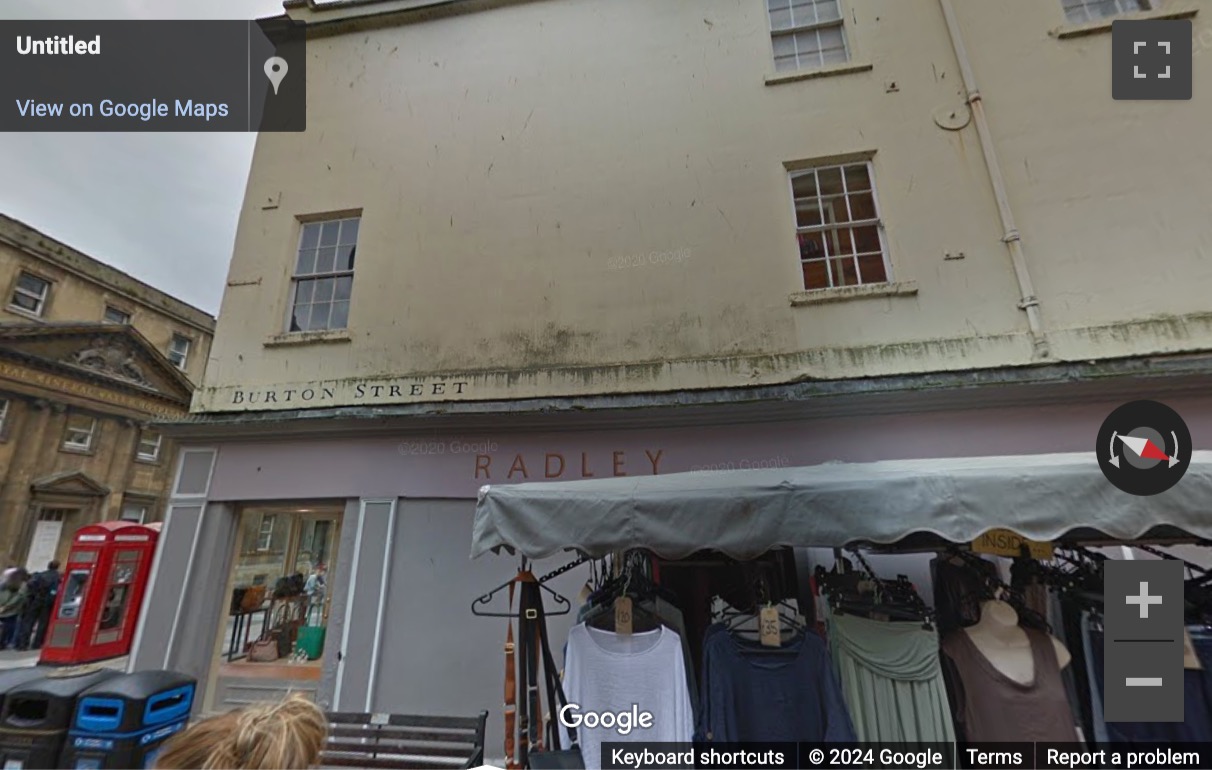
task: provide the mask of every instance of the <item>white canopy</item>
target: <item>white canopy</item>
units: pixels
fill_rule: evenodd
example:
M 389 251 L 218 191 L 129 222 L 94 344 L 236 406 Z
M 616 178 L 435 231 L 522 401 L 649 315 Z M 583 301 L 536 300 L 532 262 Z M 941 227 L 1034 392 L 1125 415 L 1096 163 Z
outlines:
M 1093 453 L 913 460 L 761 470 L 693 472 L 666 475 L 486 486 L 480 490 L 473 533 L 472 558 L 503 547 L 537 560 L 573 548 L 596 558 L 619 549 L 646 548 L 666 558 L 680 558 L 708 548 L 742 559 L 755 557 L 777 546 L 839 547 L 856 543 L 893 544 L 915 533 L 933 534 L 952 542 L 968 542 L 992 528 L 1008 528 L 1032 540 L 1051 541 L 1078 532 L 1120 540 L 1175 536 L 1212 537 L 1212 452 L 1194 452 L 1185 477 L 1169 491 L 1152 497 L 1138 497 L 1116 489 L 1104 477 Z

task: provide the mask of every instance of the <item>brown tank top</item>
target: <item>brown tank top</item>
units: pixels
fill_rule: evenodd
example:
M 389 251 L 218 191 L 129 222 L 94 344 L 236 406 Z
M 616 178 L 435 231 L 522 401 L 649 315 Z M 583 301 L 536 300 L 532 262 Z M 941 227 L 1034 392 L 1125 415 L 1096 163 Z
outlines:
M 968 742 L 1015 742 L 1019 741 L 1074 742 L 1078 739 L 1053 643 L 1048 634 L 1025 628 L 1030 643 L 1033 662 L 1033 681 L 1024 684 L 1007 677 L 994 666 L 962 629 L 949 635 L 942 641 L 942 651 L 954 665 L 959 681 L 952 689 L 952 711 Z

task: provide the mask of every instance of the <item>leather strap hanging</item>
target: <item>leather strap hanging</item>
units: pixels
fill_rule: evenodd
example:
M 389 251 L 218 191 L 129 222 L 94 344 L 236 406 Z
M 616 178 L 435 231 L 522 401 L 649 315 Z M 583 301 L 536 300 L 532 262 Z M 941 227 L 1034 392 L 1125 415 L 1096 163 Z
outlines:
M 509 605 L 512 610 L 515 588 L 520 586 L 517 642 L 515 646 L 512 621 L 508 624 L 506 645 L 505 706 L 505 750 L 509 770 L 520 770 L 527 766 L 529 753 L 532 748 L 542 750 L 542 726 L 543 714 L 538 679 L 540 668 L 540 637 L 536 621 L 541 615 L 541 598 L 538 581 L 530 571 L 522 570 L 509 585 Z M 519 698 L 519 684 L 524 690 Z
M 541 749 L 541 730 L 542 710 L 538 683 L 537 648 L 534 643 L 536 630 L 534 623 L 537 613 L 533 603 L 532 587 L 537 589 L 537 582 L 520 576 L 519 622 L 518 641 L 519 667 L 519 684 L 524 690 L 520 697 L 518 726 L 519 734 L 519 762 L 527 767 L 529 752 L 533 749 Z
M 521 766 L 516 763 L 515 750 L 517 704 L 515 646 L 512 619 L 507 624 L 507 637 L 505 645 L 504 714 L 505 728 L 504 745 L 507 768 L 511 770 L 518 770 Z M 516 580 L 510 582 L 508 591 L 509 607 L 512 612 Z
M 547 693 L 547 706 L 550 712 L 546 725 L 548 729 L 547 748 L 553 750 L 559 749 L 560 743 L 556 735 L 558 730 L 553 728 L 558 722 L 558 709 L 561 705 L 557 703 L 556 694 L 557 690 L 562 691 L 558 670 L 554 666 L 548 645 L 545 612 L 541 595 L 536 584 L 535 594 L 537 614 L 535 624 L 535 650 L 538 665 L 542 667 Z
M 524 613 L 528 623 L 532 623 L 537 632 L 537 649 L 541 654 L 540 666 L 543 672 L 543 681 L 546 686 L 548 706 L 552 713 L 547 724 L 546 747 L 534 746 L 526 758 L 530 770 L 568 770 L 574 768 L 585 768 L 585 763 L 577 739 L 576 730 L 570 727 L 566 735 L 558 720 L 558 712 L 567 702 L 560 679 L 560 674 L 550 649 L 540 588 L 537 584 L 523 585 L 523 591 L 533 596 L 534 619 L 530 620 L 530 613 Z M 528 632 L 526 639 L 532 638 Z M 561 744 L 568 747 L 561 749 Z
M 541 585 L 531 572 L 523 570 L 509 584 L 509 607 L 513 607 L 515 588 L 519 589 L 518 608 L 518 630 L 515 643 L 513 624 L 509 621 L 505 646 L 505 746 L 507 767 L 511 770 L 521 770 L 528 767 L 531 753 L 558 749 L 561 743 L 556 710 L 566 702 L 555 663 L 548 642 Z M 548 708 L 552 709 L 551 720 L 546 723 L 546 741 L 544 737 L 545 720 L 542 692 L 546 690 Z M 576 748 L 575 731 L 572 746 Z

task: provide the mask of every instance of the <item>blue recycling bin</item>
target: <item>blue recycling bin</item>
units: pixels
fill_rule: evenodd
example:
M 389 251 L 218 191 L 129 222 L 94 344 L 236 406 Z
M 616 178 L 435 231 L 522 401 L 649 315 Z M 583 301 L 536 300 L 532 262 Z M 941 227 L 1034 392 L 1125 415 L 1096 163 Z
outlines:
M 164 742 L 187 725 L 194 705 L 196 679 L 173 671 L 152 670 L 132 673 L 98 684 L 80 695 L 59 767 L 63 768 L 97 770 L 104 768 L 151 768 Z
M 4 698 L 0 719 L 0 766 L 6 770 L 54 770 L 59 767 L 59 762 L 72 720 L 77 700 L 82 693 L 93 686 L 120 675 L 117 671 L 92 667 L 40 669 L 39 676 L 9 689 Z

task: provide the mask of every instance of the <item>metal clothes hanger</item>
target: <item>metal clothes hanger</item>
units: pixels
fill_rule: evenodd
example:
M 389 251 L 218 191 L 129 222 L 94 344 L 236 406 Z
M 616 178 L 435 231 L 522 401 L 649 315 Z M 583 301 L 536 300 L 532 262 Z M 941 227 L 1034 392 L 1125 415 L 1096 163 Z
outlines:
M 513 585 L 517 585 L 522 574 L 529 572 L 530 560 L 522 558 L 518 575 L 477 598 L 471 604 L 471 611 L 473 615 L 485 617 L 500 617 L 519 618 L 520 614 L 512 610 L 508 612 L 490 611 L 483 609 L 488 606 L 497 594 Z M 550 616 L 564 615 L 571 612 L 571 602 L 566 598 L 546 585 L 541 580 L 535 579 L 540 588 L 552 597 L 560 609 L 552 611 L 545 611 L 545 615 Z
M 796 643 L 808 630 L 797 620 L 797 610 L 786 601 L 772 602 L 770 588 L 765 573 L 759 573 L 754 580 L 754 598 L 753 607 L 747 610 L 725 609 L 715 614 L 715 621 L 723 625 L 727 632 L 735 636 L 761 634 L 759 618 L 762 608 L 773 607 L 779 608 L 780 646 L 752 646 L 752 639 L 746 639 L 747 646 L 740 650 L 743 656 L 798 655 L 802 649 Z M 741 628 L 742 624 L 759 620 L 759 626 L 752 628 Z
M 633 633 L 641 633 L 657 629 L 664 625 L 660 617 L 641 602 L 638 591 L 632 589 L 633 580 L 639 586 L 644 579 L 641 573 L 637 573 L 638 562 L 628 560 L 625 564 L 622 572 L 613 585 L 609 584 L 605 587 L 610 593 L 599 597 L 599 602 L 595 603 L 595 607 L 585 616 L 584 621 L 587 626 L 603 630 L 616 631 L 613 600 L 623 597 L 632 598 Z M 642 618 L 644 623 L 635 623 Z

